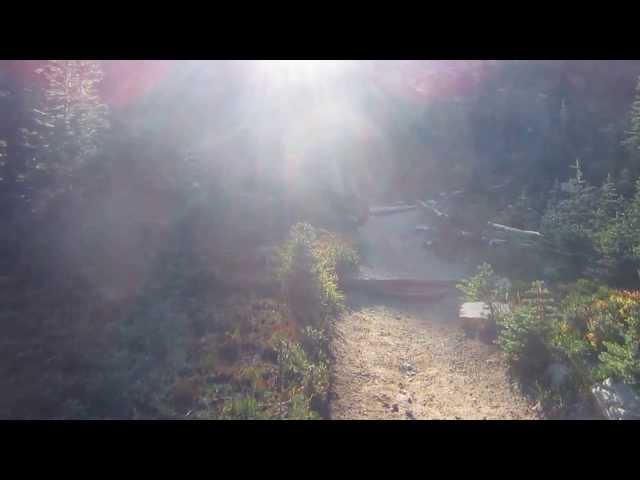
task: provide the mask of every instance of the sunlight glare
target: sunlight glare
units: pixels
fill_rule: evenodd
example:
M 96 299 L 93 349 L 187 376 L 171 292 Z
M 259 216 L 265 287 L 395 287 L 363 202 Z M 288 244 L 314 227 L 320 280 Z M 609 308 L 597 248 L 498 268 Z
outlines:
M 323 83 L 333 79 L 339 75 L 344 73 L 352 66 L 353 62 L 342 60 L 261 60 L 256 62 L 258 72 L 272 84 L 283 87 L 298 85 Z

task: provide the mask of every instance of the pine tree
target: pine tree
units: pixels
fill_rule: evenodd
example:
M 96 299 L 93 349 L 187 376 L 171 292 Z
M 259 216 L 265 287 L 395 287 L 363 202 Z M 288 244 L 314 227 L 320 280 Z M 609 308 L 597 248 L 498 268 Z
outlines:
M 617 215 L 598 231 L 595 237 L 596 246 L 600 254 L 611 264 L 617 264 L 619 269 L 625 265 L 635 267 L 640 266 L 640 178 L 636 182 L 636 191 L 632 199 L 622 209 L 622 203 L 619 209 Z
M 621 211 L 622 205 L 622 198 L 618 193 L 614 182 L 610 173 L 608 174 L 599 191 L 599 204 L 596 213 L 595 223 L 594 227 L 597 230 L 601 228 L 608 223 Z
M 511 220 L 513 225 L 518 228 L 531 229 L 535 229 L 539 226 L 540 217 L 539 213 L 532 207 L 532 200 L 528 194 L 525 187 L 514 203 L 512 213 L 512 218 Z
M 618 176 L 617 185 L 617 190 L 626 198 L 632 197 L 634 190 L 634 184 L 631 172 L 630 172 L 629 168 L 625 167 L 620 172 Z
M 575 176 L 562 186 L 566 193 L 564 198 L 554 204 L 550 204 L 543 216 L 541 223 L 541 229 L 549 239 L 564 250 L 584 251 L 589 249 L 589 236 L 593 229 L 596 211 L 598 207 L 598 189 L 587 183 L 583 176 L 579 159 L 570 167 L 575 169 Z
M 636 93 L 634 101 L 631 106 L 629 123 L 630 127 L 623 142 L 623 144 L 630 152 L 633 156 L 640 154 L 640 76 L 636 88 Z
M 35 71 L 45 80 L 45 87 L 42 92 L 37 106 L 33 111 L 36 128 L 30 133 L 31 139 L 38 147 L 36 170 L 49 173 L 60 183 L 59 187 L 63 189 L 72 188 L 72 178 L 76 169 L 95 156 L 98 150 L 100 134 L 108 127 L 107 108 L 101 101 L 98 91 L 98 85 L 103 77 L 101 65 L 98 61 L 76 60 L 51 60 Z
M 536 327 L 539 332 L 545 332 L 549 327 L 551 322 L 557 315 L 557 310 L 554 299 L 543 281 L 534 281 L 528 290 L 523 294 L 523 303 L 531 309 L 532 319 L 535 323 Z
M 557 204 L 561 197 L 562 193 L 561 185 L 559 180 L 556 177 L 551 188 L 548 195 L 547 207 Z
M 582 170 L 579 159 L 577 157 L 575 164 L 569 167 L 575 169 L 575 177 L 569 180 L 571 185 L 575 185 L 578 189 L 584 186 L 585 182 Z
M 622 231 L 623 241 L 629 250 L 629 256 L 636 262 L 640 260 L 640 178 L 636 181 L 635 188 L 635 193 L 625 212 Z
M 623 199 L 617 192 L 616 187 L 611 176 L 609 174 L 599 191 L 598 205 L 595 215 L 591 237 L 595 248 L 600 256 L 597 260 L 592 272 L 597 276 L 606 276 L 617 270 L 620 252 L 619 235 L 620 216 L 623 214 Z
M 500 329 L 496 342 L 511 360 L 526 368 L 528 373 L 542 368 L 548 360 L 549 351 L 547 346 L 551 340 L 552 327 L 557 318 L 557 310 L 555 302 L 551 294 L 542 281 L 534 281 L 523 294 L 521 302 L 513 305 L 509 313 L 500 317 L 498 321 Z

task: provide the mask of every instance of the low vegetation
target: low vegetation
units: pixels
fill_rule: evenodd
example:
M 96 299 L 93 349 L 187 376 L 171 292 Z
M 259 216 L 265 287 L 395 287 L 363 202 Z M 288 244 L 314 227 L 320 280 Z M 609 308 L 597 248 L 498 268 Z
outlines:
M 459 287 L 469 300 L 493 303 L 497 300 L 508 302 L 509 310 L 494 310 L 494 319 L 498 326 L 495 342 L 510 361 L 515 375 L 551 410 L 587 397 L 589 390 L 594 383 L 608 378 L 640 387 L 640 331 L 638 321 L 640 313 L 640 292 L 612 289 L 588 279 L 580 279 L 574 282 L 555 285 L 552 292 L 542 281 L 535 281 L 527 285 L 519 285 L 506 289 L 497 286 L 497 276 L 488 264 L 478 267 L 478 273 L 463 282 Z M 569 368 L 567 378 L 554 380 L 551 370 L 559 365 Z

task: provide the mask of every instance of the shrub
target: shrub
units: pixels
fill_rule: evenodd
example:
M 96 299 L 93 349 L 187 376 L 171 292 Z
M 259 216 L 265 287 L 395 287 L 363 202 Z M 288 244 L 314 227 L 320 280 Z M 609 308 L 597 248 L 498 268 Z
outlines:
M 278 351 L 278 383 L 281 391 L 291 391 L 301 388 L 308 397 L 325 394 L 328 384 L 328 370 L 325 362 L 320 362 L 314 363 L 309 360 L 305 352 L 300 344 L 286 339 L 277 339 Z
M 256 399 L 253 395 L 245 395 L 238 398 L 234 398 L 225 402 L 220 417 L 222 419 L 229 419 L 252 420 L 263 419 L 267 418 L 260 413 Z
M 476 302 L 480 301 L 488 304 L 491 311 L 492 316 L 495 316 L 497 312 L 495 306 L 496 303 L 505 301 L 508 297 L 508 289 L 504 282 L 494 273 L 492 266 L 487 263 L 484 263 L 477 268 L 478 272 L 477 274 L 467 279 L 463 279 L 456 287 L 464 294 L 464 300 L 471 302 Z
M 542 281 L 534 281 L 519 301 L 512 303 L 510 311 L 498 316 L 499 333 L 496 342 L 514 365 L 523 369 L 529 374 L 540 372 L 549 362 L 551 354 L 549 346 L 552 327 L 557 318 L 557 314 L 553 299 Z
M 585 385 L 609 377 L 631 383 L 640 383 L 640 354 L 637 349 L 640 344 L 640 293 L 624 291 L 613 290 L 590 281 L 580 280 L 566 289 L 567 293 L 561 303 L 561 315 L 554 328 L 552 339 L 552 346 L 566 356 L 576 374 Z
M 326 353 L 329 347 L 329 340 L 328 336 L 324 330 L 315 329 L 310 326 L 306 326 L 302 331 L 301 341 L 304 349 L 307 353 L 310 359 L 314 361 L 322 361 L 326 360 Z
M 600 378 L 610 377 L 632 384 L 640 384 L 640 291 L 613 291 L 605 302 L 601 300 L 594 303 L 594 314 L 589 323 L 589 334 L 595 347 L 599 353 L 598 358 L 600 362 L 597 374 Z
M 316 420 L 320 418 L 318 414 L 311 409 L 311 400 L 307 397 L 303 395 L 294 395 L 290 402 L 288 410 L 287 418 L 291 420 Z
M 573 284 L 562 286 L 559 290 L 563 297 L 559 305 L 559 317 L 552 325 L 552 329 L 550 341 L 552 348 L 568 361 L 577 376 L 581 379 L 583 384 L 589 384 L 591 380 L 591 366 L 596 359 L 594 350 L 587 337 L 588 329 L 587 320 L 591 315 L 591 307 L 595 299 L 603 294 L 603 288 L 593 281 L 582 279 Z
M 338 272 L 345 272 L 357 266 L 358 256 L 352 246 L 327 232 L 317 230 L 309 224 L 300 223 L 293 226 L 286 241 L 279 251 L 279 262 L 277 273 L 286 296 L 296 318 L 306 324 L 322 326 L 329 320 L 342 310 L 344 297 L 338 286 Z

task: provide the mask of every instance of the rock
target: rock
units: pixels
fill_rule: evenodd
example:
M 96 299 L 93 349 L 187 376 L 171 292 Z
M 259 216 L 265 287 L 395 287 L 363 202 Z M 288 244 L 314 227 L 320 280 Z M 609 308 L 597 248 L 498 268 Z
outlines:
M 481 320 L 488 319 L 490 312 L 489 308 L 487 304 L 483 302 L 467 302 L 462 304 L 459 314 L 460 318 L 476 319 Z
M 549 380 L 552 388 L 556 390 L 563 386 L 570 378 L 570 369 L 566 365 L 559 363 L 553 363 L 546 368 L 545 375 Z
M 495 319 L 491 317 L 490 309 L 488 304 L 484 302 L 466 302 L 461 305 L 459 312 L 459 317 L 462 323 L 462 327 L 466 334 L 487 334 L 495 329 Z M 493 306 L 496 311 L 507 312 L 509 308 L 508 304 L 494 303 Z
M 610 379 L 606 379 L 604 382 L 598 383 L 592 387 L 592 391 L 599 409 L 603 416 L 608 419 L 615 420 L 640 419 L 640 395 L 629 385 L 622 383 L 615 383 Z
M 413 376 L 417 374 L 416 369 L 414 365 L 408 362 L 403 362 L 400 367 L 400 370 L 404 373 L 409 376 Z
M 397 402 L 400 403 L 408 403 L 408 397 L 406 394 L 401 392 L 402 393 L 397 394 L 396 399 Z

